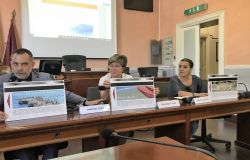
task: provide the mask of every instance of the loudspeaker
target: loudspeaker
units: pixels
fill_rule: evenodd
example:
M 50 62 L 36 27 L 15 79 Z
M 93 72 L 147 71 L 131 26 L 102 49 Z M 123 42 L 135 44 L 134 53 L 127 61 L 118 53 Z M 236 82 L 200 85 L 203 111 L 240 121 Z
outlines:
M 161 53 L 161 41 L 154 40 L 150 40 L 151 51 L 151 55 L 154 56 L 159 56 Z
M 250 98 L 250 92 L 248 90 L 247 92 L 239 93 L 239 98 Z
M 124 8 L 127 9 L 140 11 L 149 12 L 153 12 L 153 0 L 124 0 Z
M 162 49 L 161 45 L 162 43 L 160 39 L 160 41 L 156 40 L 150 40 L 151 57 L 151 64 L 162 64 L 162 51 L 161 53 Z

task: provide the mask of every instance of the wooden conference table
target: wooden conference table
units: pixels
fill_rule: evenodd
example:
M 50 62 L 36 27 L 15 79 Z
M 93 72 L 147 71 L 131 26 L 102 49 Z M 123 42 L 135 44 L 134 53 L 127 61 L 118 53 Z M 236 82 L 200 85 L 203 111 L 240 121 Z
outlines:
M 171 147 L 157 144 L 154 144 L 142 142 L 135 142 L 127 144 L 98 150 L 96 150 L 67 156 L 63 157 L 56 158 L 55 160 L 73 160 L 71 159 L 78 160 L 123 160 L 185 160 L 214 160 L 214 158 L 207 155 L 203 153 L 197 151 L 193 151 L 180 148 Z M 166 137 L 162 137 L 155 140 L 156 141 L 164 143 L 181 145 L 183 145 L 171 139 Z
M 163 109 L 151 109 L 137 110 L 122 112 L 110 112 L 88 115 L 80 115 L 77 113 L 66 115 L 54 116 L 34 119 L 24 120 L 2 123 L 0 125 L 0 152 L 5 151 L 53 143 L 57 142 L 61 142 L 73 139 L 84 138 L 99 136 L 100 147 L 104 146 L 104 141 L 100 135 L 101 131 L 105 128 L 111 128 L 119 132 L 145 128 L 175 124 L 180 124 L 178 129 L 166 134 L 168 136 L 176 140 L 185 144 L 190 144 L 190 122 L 195 120 L 233 114 L 237 113 L 241 116 L 239 113 L 245 113 L 244 116 L 249 122 L 250 116 L 246 116 L 247 112 L 250 112 L 250 99 L 242 99 L 240 100 L 233 100 L 221 102 L 212 102 L 207 104 L 197 105 L 183 105 L 177 108 Z M 244 135 L 242 136 L 237 135 L 237 142 L 243 143 L 249 145 L 250 143 L 249 138 L 250 134 L 236 133 Z M 242 123 L 241 127 L 249 128 L 249 123 Z M 237 131 L 240 130 L 238 126 Z

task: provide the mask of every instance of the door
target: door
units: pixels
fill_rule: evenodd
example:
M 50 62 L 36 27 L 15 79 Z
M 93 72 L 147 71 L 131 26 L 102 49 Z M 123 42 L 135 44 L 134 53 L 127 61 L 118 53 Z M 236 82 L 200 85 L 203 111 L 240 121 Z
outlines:
M 199 25 L 196 25 L 194 26 L 182 28 L 181 33 L 181 44 L 182 46 L 180 50 L 181 53 L 176 55 L 177 63 L 183 58 L 188 58 L 192 60 L 194 64 L 193 70 L 192 74 L 199 76 L 200 76 L 200 39 L 200 35 L 199 31 L 200 29 Z M 178 64 L 177 65 L 178 67 Z

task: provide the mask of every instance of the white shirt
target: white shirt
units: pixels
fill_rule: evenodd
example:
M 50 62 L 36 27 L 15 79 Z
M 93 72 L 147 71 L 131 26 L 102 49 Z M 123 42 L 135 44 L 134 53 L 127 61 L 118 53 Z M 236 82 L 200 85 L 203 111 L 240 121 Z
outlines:
M 111 74 L 109 73 L 106 74 L 106 75 L 100 78 L 99 83 L 99 84 L 97 85 L 102 86 L 104 85 L 104 81 L 107 80 L 109 80 L 111 78 Z M 124 73 L 122 74 L 122 78 L 134 78 L 132 76 Z

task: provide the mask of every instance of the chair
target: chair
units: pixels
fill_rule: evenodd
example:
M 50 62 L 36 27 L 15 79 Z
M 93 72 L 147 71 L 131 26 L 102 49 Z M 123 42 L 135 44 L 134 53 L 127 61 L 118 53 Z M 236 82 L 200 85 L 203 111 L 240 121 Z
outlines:
M 157 94 L 157 98 L 164 97 L 171 97 L 170 90 L 170 81 L 161 81 L 157 82 L 154 82 L 156 88 L 157 86 L 160 90 L 160 92 L 158 96 Z M 165 128 L 167 128 L 170 126 L 158 126 L 160 127 L 155 127 L 154 130 L 154 134 L 155 138 L 165 136 Z
M 89 101 L 93 100 L 100 99 L 100 93 L 98 87 L 88 87 L 87 92 L 87 100 L 91 100 Z
M 156 77 L 157 77 L 158 73 L 158 67 L 138 67 L 138 70 L 140 77 L 153 77 L 151 76 Z
M 170 90 L 170 81 L 160 81 L 158 82 L 154 82 L 155 87 L 158 87 L 160 91 L 159 95 L 156 96 L 159 97 L 171 97 Z
M 127 74 L 131 74 L 129 73 L 130 69 L 129 67 L 125 67 L 123 71 L 123 73 Z
M 207 144 L 207 145 L 211 150 L 211 151 L 215 152 L 215 148 L 210 144 L 210 142 L 223 143 L 225 143 L 226 148 L 229 149 L 231 148 L 231 142 L 229 141 L 218 139 L 212 138 L 212 135 L 211 134 L 207 134 L 206 121 L 206 119 L 201 120 L 202 124 L 201 125 L 201 136 L 194 135 L 191 140 L 190 142 L 192 143 L 197 142 L 202 142 L 206 144 Z M 223 117 L 218 117 L 221 118 L 225 118 Z
M 48 73 L 54 75 L 59 75 L 61 72 L 62 64 L 62 60 L 40 60 L 39 67 L 39 72 L 43 72 Z
M 82 139 L 82 152 L 90 151 L 94 150 L 98 148 L 97 141 L 98 143 L 98 137 L 93 137 L 86 139 Z M 87 90 L 87 96 L 86 98 L 88 101 L 100 99 L 101 95 L 100 97 L 100 93 L 99 90 L 97 86 L 93 87 L 88 87 Z M 85 148 L 85 145 L 89 147 Z
M 62 58 L 63 64 L 65 68 L 65 71 L 69 71 L 73 70 L 78 71 L 84 71 L 86 67 L 86 56 L 80 55 L 66 55 L 62 56 Z
M 223 143 L 225 143 L 226 148 L 229 149 L 230 149 L 231 145 L 231 142 L 229 141 L 218 139 L 212 138 L 212 135 L 211 134 L 207 134 L 206 121 L 206 119 L 202 119 L 204 120 L 201 120 L 201 136 L 194 135 L 191 139 L 190 141 L 191 143 L 198 142 L 202 142 L 208 145 L 208 146 L 211 150 L 211 151 L 215 152 L 215 148 L 210 144 L 210 142 Z M 207 88 L 207 82 L 208 81 L 204 80 L 202 82 L 202 88 Z M 213 118 L 212 119 L 228 118 L 232 116 L 230 114 L 229 116 L 225 116 Z
M 87 100 L 94 100 L 99 99 L 101 98 L 100 93 L 98 87 L 88 87 L 87 92 Z M 134 131 L 130 131 L 128 132 L 123 133 L 127 136 L 132 137 L 133 137 L 134 133 Z M 115 144 L 112 145 L 118 145 L 119 143 L 119 139 L 115 139 L 117 140 L 113 140 L 111 141 Z M 82 139 L 82 144 L 83 144 L 87 143 L 84 141 L 88 141 L 86 139 Z M 92 138 L 92 141 L 99 141 L 95 138 Z M 107 141 L 105 146 L 107 147 L 108 146 L 108 142 Z M 83 151 L 87 151 L 89 150 L 84 150 L 84 147 L 82 147 L 83 149 Z M 125 144 L 125 141 L 124 142 Z

